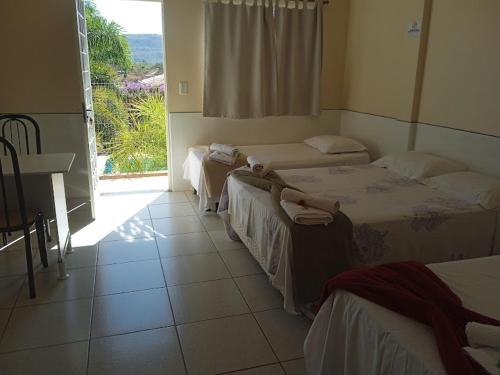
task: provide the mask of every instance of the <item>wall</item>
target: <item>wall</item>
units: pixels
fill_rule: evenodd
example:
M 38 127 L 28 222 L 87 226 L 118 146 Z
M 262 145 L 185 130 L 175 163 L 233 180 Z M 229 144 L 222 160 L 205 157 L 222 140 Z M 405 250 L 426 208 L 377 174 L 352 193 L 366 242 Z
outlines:
M 422 97 L 419 116 L 419 121 L 426 123 L 437 124 L 487 134 L 500 136 L 500 32 L 498 28 L 498 20 L 500 20 L 500 2 L 496 0 L 433 0 L 429 40 L 424 75 Z
M 60 152 L 72 152 L 77 155 L 71 171 L 65 178 L 68 197 L 88 199 L 90 195 L 86 152 L 87 148 L 85 133 L 86 128 L 82 115 L 82 99 L 81 76 L 78 40 L 76 32 L 75 0 L 47 0 L 43 1 L 21 0 L 1 0 L 0 5 L 0 113 L 22 113 L 32 115 L 39 123 L 42 135 L 42 151 L 55 153 Z
M 165 35 L 165 49 L 167 65 L 167 84 L 168 104 L 170 112 L 202 112 L 203 75 L 203 33 L 204 28 L 203 7 L 203 2 L 199 0 L 167 0 L 164 5 Z M 324 22 L 324 45 L 323 68 L 322 109 L 336 109 L 340 107 L 341 101 L 341 86 L 343 78 L 344 64 L 346 22 L 349 5 L 349 0 L 335 0 L 325 7 Z M 189 95 L 183 96 L 178 94 L 178 81 L 189 81 Z
M 343 109 L 389 117 L 404 121 L 433 124 L 491 135 L 500 136 L 500 48 L 500 34 L 497 23 L 500 18 L 500 2 L 493 0 L 351 0 L 350 4 L 343 92 Z M 415 20 L 423 21 L 423 32 L 420 38 L 406 36 L 407 23 Z
M 81 113 L 81 93 L 79 77 L 80 62 L 79 57 L 74 51 L 78 51 L 78 41 L 75 33 L 76 27 L 75 4 L 74 0 L 49 0 L 43 1 L 21 0 L 1 0 L 0 5 L 1 20 L 0 25 L 0 113 Z
M 424 7 L 424 0 L 351 0 L 348 27 L 343 99 L 343 108 L 361 112 L 385 116 L 405 120 L 410 120 L 413 102 L 413 97 L 416 81 L 416 73 L 420 42 L 420 38 L 409 38 L 405 32 L 409 21 L 422 18 Z

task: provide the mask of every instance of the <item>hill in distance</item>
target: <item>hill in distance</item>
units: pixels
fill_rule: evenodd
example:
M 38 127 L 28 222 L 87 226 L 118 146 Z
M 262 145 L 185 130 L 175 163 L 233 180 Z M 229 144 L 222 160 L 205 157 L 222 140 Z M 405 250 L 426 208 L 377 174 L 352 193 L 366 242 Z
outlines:
M 163 55 L 162 36 L 157 34 L 127 34 L 126 37 L 129 44 L 132 56 L 133 61 L 136 63 L 144 62 L 145 63 L 152 64 L 163 63 Z

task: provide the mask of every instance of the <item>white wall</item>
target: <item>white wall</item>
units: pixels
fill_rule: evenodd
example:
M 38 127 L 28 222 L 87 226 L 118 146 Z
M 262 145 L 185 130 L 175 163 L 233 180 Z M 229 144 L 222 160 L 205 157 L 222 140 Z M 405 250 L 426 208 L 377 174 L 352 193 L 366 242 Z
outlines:
M 39 124 L 41 130 L 42 144 L 42 151 L 49 153 L 75 153 L 76 155 L 71 171 L 65 177 L 66 194 L 68 199 L 82 199 L 86 200 L 90 199 L 90 190 L 86 147 L 87 147 L 85 123 L 82 118 L 82 113 L 76 114 L 31 114 Z
M 356 139 L 365 145 L 368 149 L 371 159 L 375 160 L 385 155 L 404 151 L 408 149 L 409 141 L 411 134 L 411 124 L 391 118 L 355 112 L 343 110 L 341 116 L 340 135 Z
M 341 114 L 340 135 L 351 137 L 360 141 L 367 146 L 371 159 L 375 160 L 385 155 L 410 150 L 427 152 L 464 163 L 472 170 L 494 176 L 500 176 L 500 137 L 491 136 L 438 126 L 407 122 L 385 117 L 343 110 Z
M 327 110 L 318 118 L 306 117 L 273 117 L 262 119 L 240 120 L 208 118 L 203 118 L 200 113 L 169 113 L 169 160 L 170 182 L 171 189 L 177 191 L 186 190 L 190 187 L 189 183 L 182 178 L 183 170 L 182 165 L 187 155 L 187 148 L 193 145 L 208 144 L 215 142 L 241 145 L 290 143 L 301 142 L 310 136 L 322 134 L 338 134 L 340 123 L 340 112 L 335 110 Z

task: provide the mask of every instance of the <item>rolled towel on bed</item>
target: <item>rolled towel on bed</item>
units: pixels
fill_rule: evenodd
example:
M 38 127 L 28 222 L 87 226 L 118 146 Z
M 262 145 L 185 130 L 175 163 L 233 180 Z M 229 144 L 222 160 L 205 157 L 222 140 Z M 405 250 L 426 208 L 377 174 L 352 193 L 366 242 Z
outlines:
M 270 170 L 270 163 L 265 162 L 260 160 L 255 156 L 252 155 L 247 157 L 247 161 L 253 173 L 257 174 L 262 177 L 266 175 Z
M 238 153 L 234 154 L 235 155 L 230 155 L 217 151 L 213 151 L 208 155 L 209 160 L 215 161 L 229 166 L 233 166 L 235 164 L 238 157 Z
M 321 225 L 319 224 L 327 225 L 333 221 L 333 216 L 329 212 L 314 208 L 301 206 L 295 203 L 281 200 L 280 204 L 281 206 L 287 214 L 295 223 L 303 225 Z
M 489 374 L 494 375 L 498 375 L 500 372 L 500 370 L 498 366 L 500 362 L 500 350 L 489 348 L 479 348 L 465 347 L 463 350 Z
M 281 200 L 297 203 L 303 206 L 310 207 L 329 212 L 329 213 L 334 214 L 338 212 L 340 208 L 340 204 L 338 201 L 326 198 L 317 197 L 309 195 L 293 189 L 286 188 L 281 191 Z
M 209 147 L 210 152 L 214 152 L 216 151 L 224 154 L 231 155 L 236 155 L 240 152 L 239 151 L 236 147 L 229 145 L 224 144 L 212 143 Z
M 489 347 L 494 348 L 500 350 L 500 326 L 487 325 L 474 322 L 469 322 L 466 326 L 465 331 L 469 345 L 474 348 L 483 347 Z

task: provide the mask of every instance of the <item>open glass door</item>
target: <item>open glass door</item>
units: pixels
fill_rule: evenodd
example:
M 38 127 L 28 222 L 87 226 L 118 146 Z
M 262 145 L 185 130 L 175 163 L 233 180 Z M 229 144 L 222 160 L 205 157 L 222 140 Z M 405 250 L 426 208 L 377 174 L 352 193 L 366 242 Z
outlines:
M 90 67 L 88 50 L 87 31 L 85 16 L 85 7 L 84 0 L 76 0 L 77 21 L 79 41 L 82 76 L 83 99 L 82 110 L 86 126 L 86 132 L 88 147 L 88 152 L 87 156 L 88 160 L 89 175 L 90 195 L 92 215 L 95 219 L 95 208 L 96 204 L 95 199 L 97 195 L 96 192 L 98 182 L 97 159 L 96 134 L 95 128 L 92 95 L 92 90 L 90 74 Z

